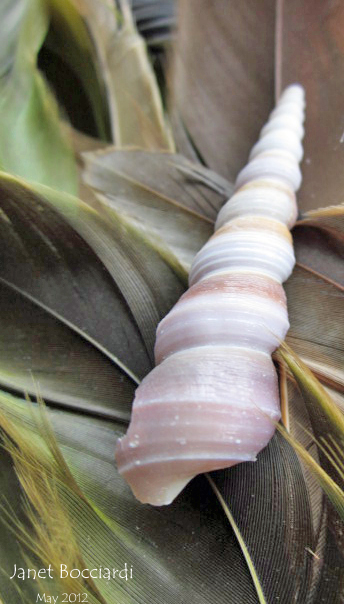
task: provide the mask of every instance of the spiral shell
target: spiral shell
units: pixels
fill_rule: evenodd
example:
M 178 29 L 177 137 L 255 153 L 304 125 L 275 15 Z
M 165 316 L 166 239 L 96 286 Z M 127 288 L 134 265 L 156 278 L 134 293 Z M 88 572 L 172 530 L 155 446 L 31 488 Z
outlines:
M 237 177 L 234 194 L 221 210 L 216 221 L 215 233 L 194 258 L 189 277 L 189 288 L 158 326 L 155 350 L 156 366 L 136 390 L 131 422 L 126 435 L 117 443 L 116 458 L 119 471 L 125 478 L 140 501 L 158 505 L 169 504 L 193 477 L 199 473 L 229 467 L 244 461 L 254 461 L 259 451 L 267 445 L 275 430 L 275 424 L 280 418 L 277 374 L 270 356 L 289 329 L 285 294 L 281 283 L 289 277 L 295 262 L 292 241 L 289 230 L 295 222 L 297 213 L 295 194 L 301 183 L 301 174 L 298 164 L 302 157 L 304 106 L 304 89 L 297 84 L 288 87 L 281 96 L 250 155 L 250 160 Z

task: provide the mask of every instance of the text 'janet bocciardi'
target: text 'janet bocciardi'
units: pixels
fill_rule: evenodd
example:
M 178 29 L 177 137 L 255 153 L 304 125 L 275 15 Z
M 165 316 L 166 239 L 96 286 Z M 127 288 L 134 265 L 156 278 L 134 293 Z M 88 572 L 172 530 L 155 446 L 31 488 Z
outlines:
M 133 578 L 133 569 L 132 565 L 128 566 L 125 562 L 123 569 L 118 569 L 103 567 L 88 569 L 90 568 L 76 569 L 78 568 L 69 569 L 66 564 L 60 564 L 59 569 L 53 569 L 51 565 L 46 568 L 37 569 L 18 567 L 14 564 L 13 573 L 10 579 L 14 579 L 15 578 L 23 580 L 34 579 L 51 579 L 58 577 L 61 579 L 71 578 L 75 579 L 79 578 L 86 579 L 103 579 L 108 581 L 112 579 L 118 579 L 127 581 Z

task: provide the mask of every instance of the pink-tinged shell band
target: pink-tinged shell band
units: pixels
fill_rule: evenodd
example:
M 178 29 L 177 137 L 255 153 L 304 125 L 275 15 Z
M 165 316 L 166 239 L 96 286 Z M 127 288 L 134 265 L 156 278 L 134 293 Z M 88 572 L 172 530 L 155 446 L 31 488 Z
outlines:
M 126 435 L 117 443 L 116 458 L 119 471 L 129 483 L 134 494 L 141 502 L 157 505 L 170 504 L 189 481 L 199 473 L 228 467 L 246 461 L 254 461 L 258 453 L 269 443 L 280 415 L 277 376 L 270 355 L 284 338 L 289 327 L 284 290 L 281 284 L 290 274 L 295 262 L 291 237 L 289 231 L 295 222 L 297 213 L 295 194 L 301 183 L 301 174 L 298 164 L 302 157 L 302 145 L 304 110 L 304 91 L 300 85 L 292 85 L 285 90 L 250 155 L 250 161 L 239 173 L 232 198 L 221 209 L 215 227 L 215 233 L 195 257 L 189 276 L 190 287 L 158 326 L 155 350 L 156 366 L 137 388 L 130 425 Z

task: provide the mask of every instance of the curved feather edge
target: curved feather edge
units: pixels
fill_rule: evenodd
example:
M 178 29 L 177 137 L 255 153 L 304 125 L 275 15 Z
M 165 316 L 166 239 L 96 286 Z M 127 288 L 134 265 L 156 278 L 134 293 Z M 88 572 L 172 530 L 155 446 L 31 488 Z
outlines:
M 220 503 L 223 510 L 229 522 L 232 527 L 241 549 L 250 572 L 258 598 L 260 604 L 268 604 L 264 596 L 263 590 L 261 585 L 255 568 L 251 557 L 242 535 L 237 524 L 236 523 L 227 503 L 225 501 L 215 483 L 209 474 L 205 474 Z

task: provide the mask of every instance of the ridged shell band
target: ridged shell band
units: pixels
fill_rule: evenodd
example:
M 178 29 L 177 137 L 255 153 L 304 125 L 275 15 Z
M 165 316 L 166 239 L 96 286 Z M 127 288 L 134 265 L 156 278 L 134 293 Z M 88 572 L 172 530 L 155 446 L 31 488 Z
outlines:
M 189 281 L 191 285 L 205 277 L 230 271 L 246 271 L 264 274 L 280 282 L 285 281 L 291 273 L 295 261 L 291 237 L 287 227 L 271 219 L 255 217 L 254 222 L 252 217 L 234 219 L 218 230 L 215 234 L 197 255 L 193 263 Z
M 281 284 L 290 274 L 295 262 L 290 229 L 295 222 L 297 213 L 295 194 L 301 183 L 301 174 L 298 164 L 303 154 L 301 140 L 303 135 L 304 91 L 300 85 L 292 85 L 285 90 L 250 155 L 250 160 L 237 177 L 234 194 L 219 212 L 214 234 L 196 256 L 191 268 L 189 280 L 190 287 L 158 326 L 155 353 L 157 365 L 143 381 L 136 391 L 131 422 L 127 433 L 117 444 L 116 457 L 119 471 L 125 477 L 138 499 L 156 505 L 169 504 L 197 473 L 228 467 L 243 461 L 254 461 L 258 452 L 269 442 L 280 416 L 277 376 L 270 355 L 284 338 L 289 327 L 284 290 Z

